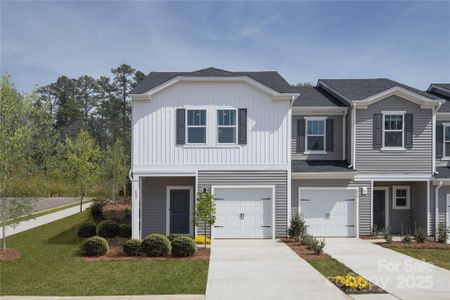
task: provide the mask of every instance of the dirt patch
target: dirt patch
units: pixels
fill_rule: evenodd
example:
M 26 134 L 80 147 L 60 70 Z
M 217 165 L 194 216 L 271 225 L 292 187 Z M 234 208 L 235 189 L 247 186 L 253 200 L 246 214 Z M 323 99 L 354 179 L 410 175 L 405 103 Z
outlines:
M 19 259 L 21 257 L 21 253 L 18 249 L 14 248 L 6 248 L 8 249 L 0 250 L 0 260 L 1 262 L 12 261 Z
M 168 260 L 209 260 L 210 254 L 210 249 L 198 249 L 197 253 L 192 257 L 175 257 L 171 256 L 167 257 L 148 257 L 144 256 L 132 257 L 126 256 L 121 247 L 110 247 L 110 249 L 105 256 L 95 257 L 82 257 L 86 261 L 112 261 L 145 260 L 159 260 L 163 261 Z
M 423 249 L 437 249 L 450 250 L 450 244 L 446 244 L 432 241 L 426 241 L 423 243 L 419 243 L 415 241 L 412 241 L 408 243 L 399 242 L 397 241 L 388 243 L 386 242 L 375 243 L 383 247 L 388 248 L 402 248 Z
M 364 236 L 359 236 L 360 239 L 367 240 L 372 240 L 383 239 L 383 236 L 376 236 L 366 235 L 362 235 Z
M 288 239 L 282 239 L 282 243 L 283 242 L 287 245 L 295 252 L 301 257 L 307 260 L 312 259 L 318 259 L 316 260 L 327 259 L 331 257 L 327 254 L 323 253 L 319 255 L 315 254 L 312 250 L 308 250 L 305 246 L 296 241 Z

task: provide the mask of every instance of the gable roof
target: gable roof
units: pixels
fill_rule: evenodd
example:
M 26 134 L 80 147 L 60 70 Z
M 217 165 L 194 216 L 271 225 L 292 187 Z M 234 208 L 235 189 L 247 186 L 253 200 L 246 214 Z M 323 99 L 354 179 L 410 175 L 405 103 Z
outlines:
M 142 94 L 178 76 L 191 77 L 237 77 L 246 76 L 279 93 L 291 93 L 295 92 L 289 84 L 278 72 L 274 71 L 244 72 L 232 72 L 211 67 L 191 72 L 150 72 L 129 94 Z
M 450 112 L 450 83 L 431 83 L 427 91 L 428 92 L 433 94 L 441 98 L 446 100 L 441 106 L 438 112 Z
M 347 107 L 344 103 L 337 99 L 320 87 L 314 87 L 296 86 L 292 88 L 294 88 L 296 92 L 300 93 L 300 96 L 294 101 L 293 106 L 296 107 Z
M 450 83 L 432 83 L 431 85 L 430 83 L 430 88 L 432 88 L 434 86 L 447 90 L 450 92 Z
M 387 78 L 377 78 L 375 79 L 319 79 L 318 84 L 327 88 L 328 88 L 346 101 L 353 101 L 362 100 L 396 87 L 400 87 L 417 94 L 430 99 L 439 99 L 439 97 L 427 92 L 416 89 L 407 85 L 402 84 Z

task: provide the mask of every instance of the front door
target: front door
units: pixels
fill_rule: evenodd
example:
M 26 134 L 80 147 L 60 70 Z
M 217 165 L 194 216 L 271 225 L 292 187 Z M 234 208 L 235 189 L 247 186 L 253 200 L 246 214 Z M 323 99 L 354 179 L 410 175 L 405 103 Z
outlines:
M 190 212 L 189 205 L 190 207 L 190 190 L 180 189 L 170 190 L 170 205 L 169 209 L 170 213 L 170 234 L 189 234 L 190 222 L 189 214 Z
M 373 224 L 378 230 L 385 229 L 385 223 L 386 217 L 385 213 L 386 209 L 386 191 L 384 190 L 374 190 L 373 193 Z

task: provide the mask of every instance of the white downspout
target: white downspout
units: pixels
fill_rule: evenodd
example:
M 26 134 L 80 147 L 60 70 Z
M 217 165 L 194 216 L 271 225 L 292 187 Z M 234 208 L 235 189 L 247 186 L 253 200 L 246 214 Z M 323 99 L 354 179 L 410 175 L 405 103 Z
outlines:
M 351 163 L 348 168 L 356 169 L 356 161 L 355 163 L 356 152 L 355 148 L 356 142 L 356 106 L 354 102 L 352 102 L 352 108 L 351 123 L 352 121 L 351 127 L 352 125 L 351 132 L 352 132 L 351 137 Z
M 343 117 L 343 139 L 342 156 L 342 160 L 345 160 L 346 158 L 346 125 L 346 118 L 348 111 L 349 110 L 345 110 Z
M 434 236 L 436 241 L 437 239 L 439 228 L 439 221 L 438 223 L 439 215 L 439 191 L 443 184 L 442 180 L 441 182 L 440 180 L 439 183 L 435 188 L 435 231 Z
M 292 177 L 291 172 L 292 174 L 291 166 L 292 160 L 291 162 L 292 157 L 291 153 L 292 149 L 291 150 L 292 130 L 292 107 L 294 102 L 296 98 L 295 96 L 292 96 L 290 103 L 289 101 L 288 122 L 288 139 L 287 156 L 288 160 L 287 185 L 287 225 L 289 226 L 291 218 L 291 212 L 292 196 L 291 189 L 292 181 Z

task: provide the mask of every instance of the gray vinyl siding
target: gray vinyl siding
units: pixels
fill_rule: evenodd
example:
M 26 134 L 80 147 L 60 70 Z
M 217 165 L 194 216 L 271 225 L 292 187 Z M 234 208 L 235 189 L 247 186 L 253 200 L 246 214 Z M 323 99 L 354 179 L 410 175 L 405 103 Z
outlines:
M 195 177 L 144 177 L 142 180 L 142 200 L 141 235 L 144 237 L 152 233 L 166 234 L 166 214 L 167 210 L 166 203 L 166 196 L 167 186 L 195 186 Z
M 351 163 L 352 147 L 352 121 L 351 117 L 352 115 L 352 111 L 350 108 L 346 117 L 346 135 L 345 139 L 346 143 L 346 151 L 345 149 L 346 158 L 347 162 Z
M 437 158 L 436 161 L 436 165 L 439 166 L 448 166 L 450 162 L 448 159 Z M 444 123 L 450 123 L 450 121 L 438 121 L 437 119 L 436 123 L 436 127 L 439 126 L 440 126 Z
M 301 116 L 293 116 L 292 125 L 292 135 L 291 144 L 292 160 L 342 160 L 343 134 L 343 116 L 325 116 L 329 119 L 334 119 L 334 143 L 333 151 L 328 151 L 327 154 L 321 155 L 307 155 L 302 152 L 297 154 L 297 119 L 303 119 L 306 115 Z M 305 137 L 306 140 L 306 134 Z
M 211 171 L 198 171 L 198 184 L 197 191 L 200 192 L 205 188 L 209 191 L 211 191 L 211 186 L 216 185 L 227 186 L 225 185 L 236 186 L 263 185 L 275 185 L 275 233 L 276 237 L 282 237 L 286 236 L 287 224 L 287 171 L 283 170 L 258 171 L 254 170 L 248 171 L 219 171 L 221 170 Z M 199 227 L 197 233 L 200 234 L 204 234 L 203 229 Z
M 294 216 L 298 211 L 298 191 L 299 187 L 325 187 L 329 188 L 334 187 L 367 187 L 368 194 L 364 195 L 361 195 L 360 190 L 358 191 L 359 195 L 359 235 L 366 235 L 370 233 L 371 215 L 371 192 L 370 188 L 371 184 L 369 181 L 365 182 L 361 181 L 356 182 L 348 180 L 339 179 L 321 180 L 296 180 L 292 180 L 291 193 L 291 204 L 292 206 L 291 211 Z
M 356 168 L 360 174 L 368 174 L 372 173 L 381 174 L 401 173 L 432 174 L 432 109 L 422 109 L 416 104 L 396 96 L 392 96 L 371 105 L 366 109 L 357 109 L 356 118 Z M 405 111 L 413 114 L 413 148 L 402 151 L 385 151 L 373 148 L 373 115 L 382 111 Z
M 408 229 L 412 233 L 414 229 L 414 225 L 421 228 L 426 229 L 427 223 L 427 182 L 375 182 L 374 187 L 389 187 L 389 228 L 391 233 L 396 234 L 401 234 L 402 226 L 405 233 Z M 394 198 L 393 195 L 393 186 L 410 186 L 410 209 L 393 209 Z

